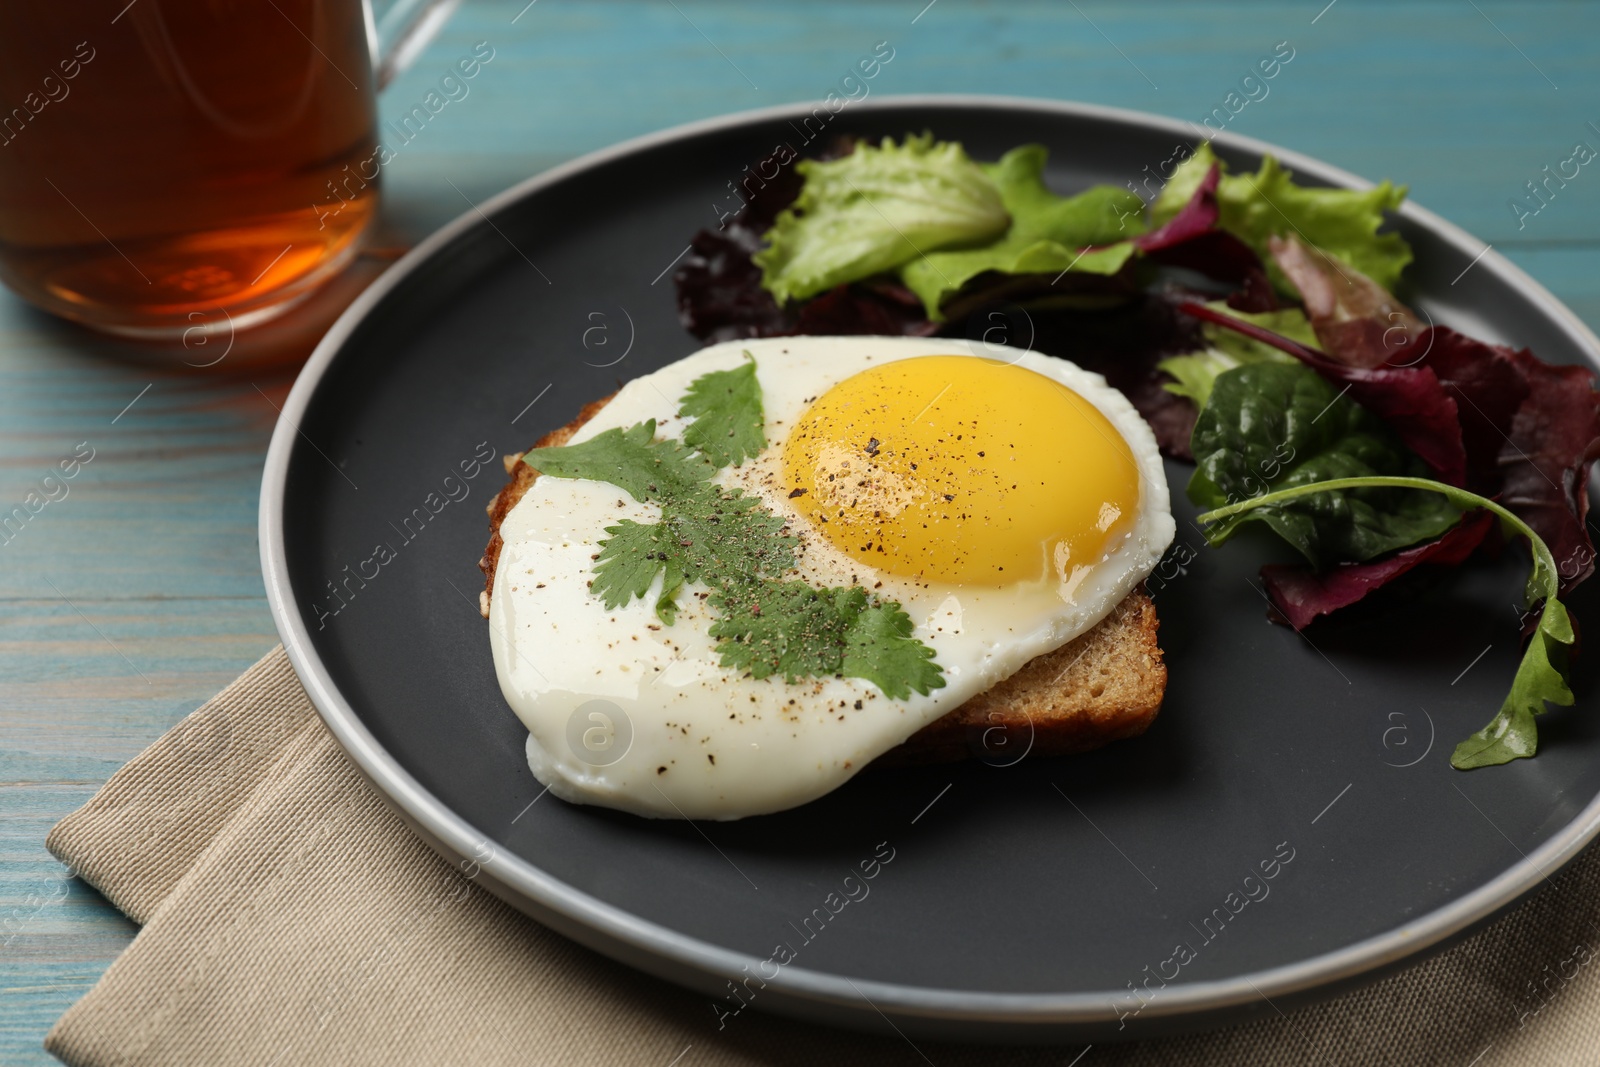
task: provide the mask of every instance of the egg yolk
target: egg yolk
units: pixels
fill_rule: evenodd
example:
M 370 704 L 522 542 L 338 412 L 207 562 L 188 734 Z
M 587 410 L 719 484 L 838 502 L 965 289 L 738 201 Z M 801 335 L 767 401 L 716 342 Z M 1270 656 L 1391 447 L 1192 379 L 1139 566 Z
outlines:
M 841 381 L 817 399 L 796 425 L 783 449 L 783 468 L 790 499 L 822 537 L 849 556 L 882 571 L 929 581 L 994 586 L 1053 577 L 1064 584 L 1063 595 L 1127 532 L 1139 504 L 1139 471 L 1130 447 L 1107 417 L 1076 392 L 1034 371 L 986 358 L 950 355 L 904 359 L 877 366 Z

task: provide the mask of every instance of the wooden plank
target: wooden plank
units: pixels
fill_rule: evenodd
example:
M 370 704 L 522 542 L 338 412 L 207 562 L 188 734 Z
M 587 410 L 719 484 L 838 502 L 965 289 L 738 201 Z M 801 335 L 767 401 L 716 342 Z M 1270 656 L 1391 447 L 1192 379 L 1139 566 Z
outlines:
M 483 40 L 497 51 L 462 100 L 447 105 L 397 159 L 390 191 L 410 206 L 429 198 L 453 215 L 461 200 L 436 177 L 445 173 L 476 197 L 530 172 L 527 163 L 567 157 L 670 124 L 747 108 L 822 97 L 877 40 L 889 40 L 896 57 L 871 84 L 871 93 L 980 92 L 1071 99 L 1149 110 L 1196 122 L 1217 107 L 1256 61 L 1287 39 L 1296 56 L 1268 86 L 1269 96 L 1244 108 L 1226 128 L 1284 144 L 1371 177 L 1408 182 L 1417 200 L 1488 239 L 1600 240 L 1600 161 L 1584 169 L 1548 210 L 1519 231 L 1506 202 L 1547 164 L 1556 165 L 1579 137 L 1600 148 L 1600 79 L 1590 44 L 1600 32 L 1600 6 L 1559 3 L 1482 3 L 1422 2 L 1400 4 L 1341 0 L 1312 25 L 1321 4 L 1113 5 L 1029 3 L 981 5 L 941 0 L 913 25 L 920 3 L 818 3 L 803 8 L 706 3 L 672 6 L 645 2 L 569 5 L 544 0 L 509 25 L 519 5 L 466 5 L 420 63 L 392 87 L 382 109 L 390 121 L 422 100 L 452 60 Z

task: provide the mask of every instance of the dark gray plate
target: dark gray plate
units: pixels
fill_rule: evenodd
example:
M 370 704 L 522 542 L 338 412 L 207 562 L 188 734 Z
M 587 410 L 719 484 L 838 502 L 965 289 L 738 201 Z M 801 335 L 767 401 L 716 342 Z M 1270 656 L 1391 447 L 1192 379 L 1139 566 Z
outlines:
M 1446 945 L 1532 891 L 1600 829 L 1600 734 L 1582 678 L 1578 708 L 1545 717 L 1539 758 L 1466 775 L 1448 768 L 1450 746 L 1495 713 L 1515 668 L 1521 556 L 1445 577 L 1299 637 L 1266 621 L 1254 573 L 1280 550 L 1259 541 L 1205 549 L 1181 494 L 1188 470 L 1170 467 L 1180 532 L 1196 559 L 1156 593 L 1171 681 L 1162 715 L 1146 736 L 1082 757 L 869 773 L 822 800 L 788 813 L 726 825 L 655 822 L 544 798 L 524 759 L 525 732 L 500 696 L 477 601 L 485 503 L 503 480 L 496 458 L 471 480 L 459 479 L 462 460 L 520 450 L 594 398 L 697 347 L 677 324 L 669 268 L 748 164 L 785 140 L 800 146 L 807 107 L 788 107 L 686 126 L 577 160 L 506 192 L 433 235 L 369 289 L 326 337 L 295 386 L 273 440 L 262 488 L 261 537 L 269 597 L 284 643 L 324 718 L 361 767 L 445 856 L 477 859 L 484 884 L 560 932 L 643 969 L 714 995 L 742 970 L 770 977 L 753 1006 L 845 1025 L 979 1039 L 1096 1041 L 1211 1026 L 1327 995 Z M 1183 124 L 1147 115 L 1039 101 L 932 96 L 869 101 L 833 118 L 827 132 L 877 136 L 930 129 L 987 159 L 1028 140 L 1046 143 L 1058 191 L 1135 178 L 1192 135 Z M 1476 239 L 1411 204 L 1399 224 L 1417 252 L 1409 297 L 1437 322 L 1533 348 L 1551 362 L 1595 362 L 1600 342 L 1549 294 Z M 833 913 L 849 872 L 890 849 L 866 896 Z M 1271 148 L 1304 178 L 1340 186 L 1366 183 L 1313 160 Z M 1254 167 L 1266 145 L 1225 134 L 1218 148 L 1235 167 Z M 366 565 L 380 543 L 394 549 L 389 563 Z

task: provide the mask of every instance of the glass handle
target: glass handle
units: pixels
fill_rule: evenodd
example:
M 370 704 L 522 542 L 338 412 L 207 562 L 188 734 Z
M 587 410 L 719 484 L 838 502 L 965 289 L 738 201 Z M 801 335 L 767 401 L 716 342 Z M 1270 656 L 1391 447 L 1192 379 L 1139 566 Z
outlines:
M 377 89 L 381 92 L 396 77 L 410 66 L 444 25 L 462 0 L 363 0 L 368 38 Z

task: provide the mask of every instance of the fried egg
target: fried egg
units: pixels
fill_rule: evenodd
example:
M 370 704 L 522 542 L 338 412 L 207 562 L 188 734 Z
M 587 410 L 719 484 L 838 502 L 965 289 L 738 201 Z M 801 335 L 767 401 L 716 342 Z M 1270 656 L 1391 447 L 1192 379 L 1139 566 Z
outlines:
M 696 378 L 754 361 L 764 413 L 765 450 L 713 476 L 719 486 L 741 490 L 782 519 L 797 542 L 795 578 L 819 588 L 861 587 L 876 601 L 899 603 L 942 674 L 943 686 L 890 698 L 874 682 L 851 676 L 757 678 L 722 663 L 706 589 L 691 583 L 676 597 L 680 608 L 670 625 L 655 613 L 660 577 L 647 595 L 611 609 L 590 589 L 601 544 L 620 520 L 655 524 L 662 510 L 605 481 L 541 476 L 506 516 L 490 606 L 490 643 L 503 694 L 528 731 L 527 754 L 533 774 L 557 797 L 657 818 L 731 819 L 788 809 L 826 794 L 926 725 L 1099 623 L 1149 574 L 1175 535 L 1168 490 L 1154 435 L 1129 402 L 1098 375 L 1043 354 L 947 339 L 795 337 L 716 344 L 626 385 L 569 443 L 655 419 L 657 438 L 680 438 L 691 419 L 678 416 L 680 401 Z

